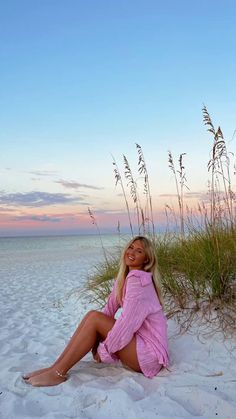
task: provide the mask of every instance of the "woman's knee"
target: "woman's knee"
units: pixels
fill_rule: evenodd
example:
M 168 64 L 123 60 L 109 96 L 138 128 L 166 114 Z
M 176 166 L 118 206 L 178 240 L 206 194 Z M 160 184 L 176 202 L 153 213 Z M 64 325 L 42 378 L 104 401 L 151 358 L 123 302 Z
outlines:
M 93 321 L 98 318 L 98 317 L 100 313 L 101 312 L 94 310 L 92 310 L 88 312 L 85 317 L 86 321 Z
M 116 322 L 114 321 L 116 320 L 112 319 L 100 311 L 92 310 L 87 313 L 86 324 L 88 325 L 92 325 L 94 328 L 95 326 L 97 330 L 103 329 L 104 328 L 104 324 L 107 325 L 108 320 L 110 325 L 110 323 L 112 323 Z

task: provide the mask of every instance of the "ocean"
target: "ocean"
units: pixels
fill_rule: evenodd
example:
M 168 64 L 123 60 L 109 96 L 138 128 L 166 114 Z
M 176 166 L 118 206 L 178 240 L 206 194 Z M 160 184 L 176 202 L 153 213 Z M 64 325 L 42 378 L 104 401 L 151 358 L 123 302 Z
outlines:
M 98 263 L 104 260 L 104 256 L 101 241 L 98 235 L 79 235 L 77 236 L 59 236 L 37 237 L 18 237 L 0 238 L 0 280 L 1 288 L 0 292 L 1 300 L 1 307 L 4 308 L 4 303 L 8 303 L 11 299 L 13 304 L 19 304 L 24 298 L 24 294 L 27 289 L 27 296 L 32 289 L 32 296 L 37 292 L 40 303 L 50 304 L 62 298 L 73 290 L 81 287 L 85 282 L 87 277 Z M 108 254 L 115 254 L 120 243 L 119 235 L 101 235 L 103 245 Z M 36 303 L 35 298 L 28 302 L 28 308 L 32 307 Z

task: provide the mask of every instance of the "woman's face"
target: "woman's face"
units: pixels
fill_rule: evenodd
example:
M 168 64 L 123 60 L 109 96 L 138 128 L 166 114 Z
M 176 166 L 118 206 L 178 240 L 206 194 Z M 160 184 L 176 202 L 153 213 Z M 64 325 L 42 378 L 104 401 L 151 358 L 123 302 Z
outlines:
M 124 257 L 126 265 L 128 266 L 129 270 L 135 270 L 133 269 L 141 270 L 146 262 L 147 262 L 147 258 L 142 242 L 139 240 L 135 240 L 128 248 L 125 253 Z

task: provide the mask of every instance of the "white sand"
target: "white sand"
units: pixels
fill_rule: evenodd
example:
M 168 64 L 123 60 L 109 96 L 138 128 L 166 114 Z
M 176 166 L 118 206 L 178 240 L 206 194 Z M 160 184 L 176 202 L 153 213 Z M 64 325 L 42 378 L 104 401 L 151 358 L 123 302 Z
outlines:
M 127 418 L 131 419 L 174 418 L 213 418 L 236 419 L 236 358 L 235 342 L 223 341 L 216 337 L 206 338 L 201 342 L 196 336 L 189 334 L 175 337 L 175 321 L 169 321 L 169 330 L 171 361 L 170 370 L 163 370 L 155 379 L 147 379 L 141 374 L 132 372 L 119 365 L 114 367 L 95 363 L 89 354 L 71 370 L 69 381 L 55 387 L 34 388 L 24 383 L 21 374 L 50 364 L 62 350 L 82 316 L 91 308 L 83 298 L 78 299 L 73 295 L 54 305 L 46 298 L 55 294 L 53 285 L 50 280 L 23 288 L 16 280 L 10 287 L 5 285 L 2 291 L 0 318 L 0 363 L 1 367 L 0 400 L 0 417 L 4 419 L 19 418 L 87 418 L 106 419 Z

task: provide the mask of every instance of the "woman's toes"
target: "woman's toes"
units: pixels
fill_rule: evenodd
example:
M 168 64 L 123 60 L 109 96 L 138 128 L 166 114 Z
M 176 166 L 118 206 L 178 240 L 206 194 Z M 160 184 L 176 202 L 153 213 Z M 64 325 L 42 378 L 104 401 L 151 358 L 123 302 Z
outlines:
M 28 373 L 25 374 L 21 377 L 25 380 L 29 380 L 30 378 L 43 373 L 44 372 L 48 371 L 49 369 L 50 371 L 50 367 L 45 368 L 41 369 Z
M 58 376 L 56 372 L 53 370 L 49 370 L 51 371 L 48 371 L 39 375 L 31 377 L 27 380 L 27 383 L 31 384 L 33 386 L 52 386 L 60 384 L 66 380 L 66 377 L 62 377 Z

